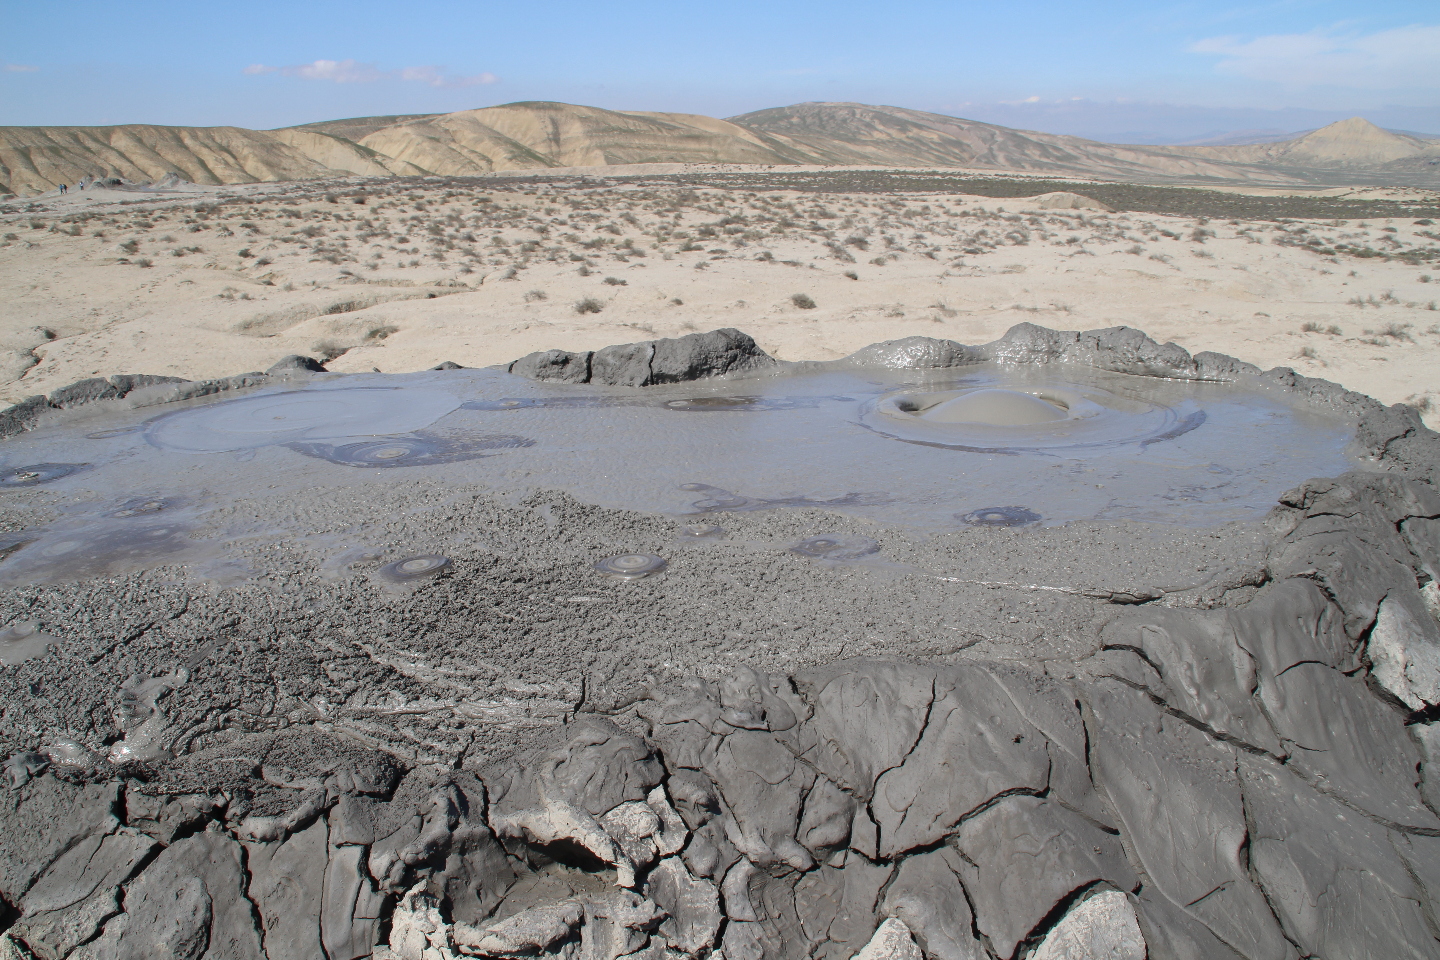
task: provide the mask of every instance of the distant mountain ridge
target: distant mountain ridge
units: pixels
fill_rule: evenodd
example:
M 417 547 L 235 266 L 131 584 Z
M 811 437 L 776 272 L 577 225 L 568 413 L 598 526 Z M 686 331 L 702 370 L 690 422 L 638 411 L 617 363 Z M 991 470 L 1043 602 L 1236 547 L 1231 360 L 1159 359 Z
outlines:
M 722 119 L 690 114 L 621 111 L 551 102 L 523 102 L 451 113 L 349 118 L 265 131 L 231 127 L 171 127 L 142 124 L 101 127 L 0 127 L 0 193 L 32 195 L 97 174 L 152 181 L 170 173 L 200 184 L 218 184 L 303 179 L 346 174 L 371 176 L 484 175 L 498 171 L 657 163 L 682 163 L 959 168 L 1122 180 L 1275 183 L 1312 181 L 1330 175 L 1440 179 L 1440 141 L 1384 130 L 1357 117 L 1285 140 L 1181 146 L 1120 145 L 1000 126 L 904 108 L 853 103 L 804 103 Z

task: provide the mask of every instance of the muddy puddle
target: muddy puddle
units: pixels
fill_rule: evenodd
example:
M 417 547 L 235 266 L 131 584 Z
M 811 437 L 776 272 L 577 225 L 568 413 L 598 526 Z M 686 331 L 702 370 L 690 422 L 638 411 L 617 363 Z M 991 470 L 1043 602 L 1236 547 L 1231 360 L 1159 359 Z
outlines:
M 981 365 L 935 377 L 877 371 L 804 373 L 762 379 L 634 390 L 538 383 L 493 370 L 320 377 L 307 383 L 144 410 L 116 410 L 6 440 L 0 447 L 0 496 L 14 521 L 0 563 L 0 585 L 108 576 L 169 563 L 185 564 L 200 574 L 245 579 L 236 549 L 264 541 L 306 539 L 352 549 L 340 535 L 348 509 L 401 478 L 444 488 L 506 493 L 555 488 L 600 505 L 673 515 L 707 532 L 729 513 L 821 508 L 857 515 L 890 526 L 948 531 L 974 526 L 1028 526 L 1113 518 L 1194 527 L 1261 518 L 1281 492 L 1310 477 L 1339 475 L 1357 464 L 1347 454 L 1352 425 L 1281 396 L 1231 384 L 1166 381 L 1061 365 L 1032 369 Z M 269 498 L 314 505 L 281 517 L 264 508 Z M 45 505 L 43 522 L 23 522 L 31 503 Z

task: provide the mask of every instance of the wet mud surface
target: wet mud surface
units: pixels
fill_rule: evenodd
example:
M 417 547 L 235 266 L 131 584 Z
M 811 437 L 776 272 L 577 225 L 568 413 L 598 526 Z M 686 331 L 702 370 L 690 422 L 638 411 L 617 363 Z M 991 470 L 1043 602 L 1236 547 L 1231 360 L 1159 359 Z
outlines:
M 922 956 L 926 958 L 1440 956 L 1440 798 L 1428 769 L 1440 742 L 1440 510 L 1433 436 L 1402 414 L 1285 374 L 1216 383 L 1138 377 L 1076 362 L 1008 366 L 987 360 L 951 368 L 788 369 L 774 376 L 627 389 L 528 381 L 500 371 L 448 371 L 405 378 L 313 378 L 150 408 L 106 407 L 0 441 L 5 469 L 65 462 L 89 469 L 2 493 L 0 527 L 12 548 L 0 561 L 0 742 L 8 759 L 0 801 L 0 881 L 11 943 L 37 957 L 707 957 Z M 1135 426 L 1128 440 L 1081 447 L 1043 418 L 1004 454 L 905 443 L 864 428 L 887 396 L 992 390 L 1087 399 Z M 337 433 L 329 413 L 343 393 L 392 433 Z M 1201 411 L 1204 423 L 1146 445 Z

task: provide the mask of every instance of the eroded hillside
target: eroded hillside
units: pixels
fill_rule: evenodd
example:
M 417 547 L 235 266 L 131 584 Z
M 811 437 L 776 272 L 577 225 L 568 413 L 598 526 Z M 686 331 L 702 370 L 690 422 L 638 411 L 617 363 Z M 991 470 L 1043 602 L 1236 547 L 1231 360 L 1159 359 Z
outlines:
M 309 179 L 344 174 L 371 176 L 473 176 L 518 170 L 662 163 L 960 168 L 1149 182 L 1271 184 L 1391 182 L 1424 185 L 1440 184 L 1440 143 L 1383 131 L 1358 117 L 1278 143 L 1201 147 L 1126 146 L 1009 128 L 903 108 L 846 103 L 810 103 L 756 112 L 724 120 L 692 114 L 619 111 L 549 102 L 524 102 L 445 114 L 351 118 L 268 131 L 143 125 L 104 127 L 0 127 L 0 191 L 28 197 L 97 176 L 152 181 L 171 173 L 201 185 Z

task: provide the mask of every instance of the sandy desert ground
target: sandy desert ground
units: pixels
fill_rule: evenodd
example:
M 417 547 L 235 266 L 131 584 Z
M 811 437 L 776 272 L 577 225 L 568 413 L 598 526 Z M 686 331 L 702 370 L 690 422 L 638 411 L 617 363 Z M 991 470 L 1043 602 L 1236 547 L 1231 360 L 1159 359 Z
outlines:
M 203 378 L 263 369 L 289 353 L 321 357 L 333 371 L 413 371 L 448 360 L 467 366 L 498 364 L 547 347 L 582 349 L 719 327 L 742 328 L 779 359 L 831 359 L 873 342 L 918 334 L 980 344 L 1024 320 L 1066 330 L 1128 325 L 1189 349 L 1228 353 L 1266 368 L 1282 364 L 1392 402 L 1414 403 L 1435 425 L 1440 406 L 1440 226 L 1423 217 L 1230 219 L 1039 207 L 1038 201 L 986 198 L 954 193 L 843 193 L 698 186 L 662 176 L 627 180 L 611 177 L 385 180 L 358 178 L 142 193 L 97 189 L 7 204 L 0 213 L 0 400 L 12 402 L 92 376 L 134 372 Z

